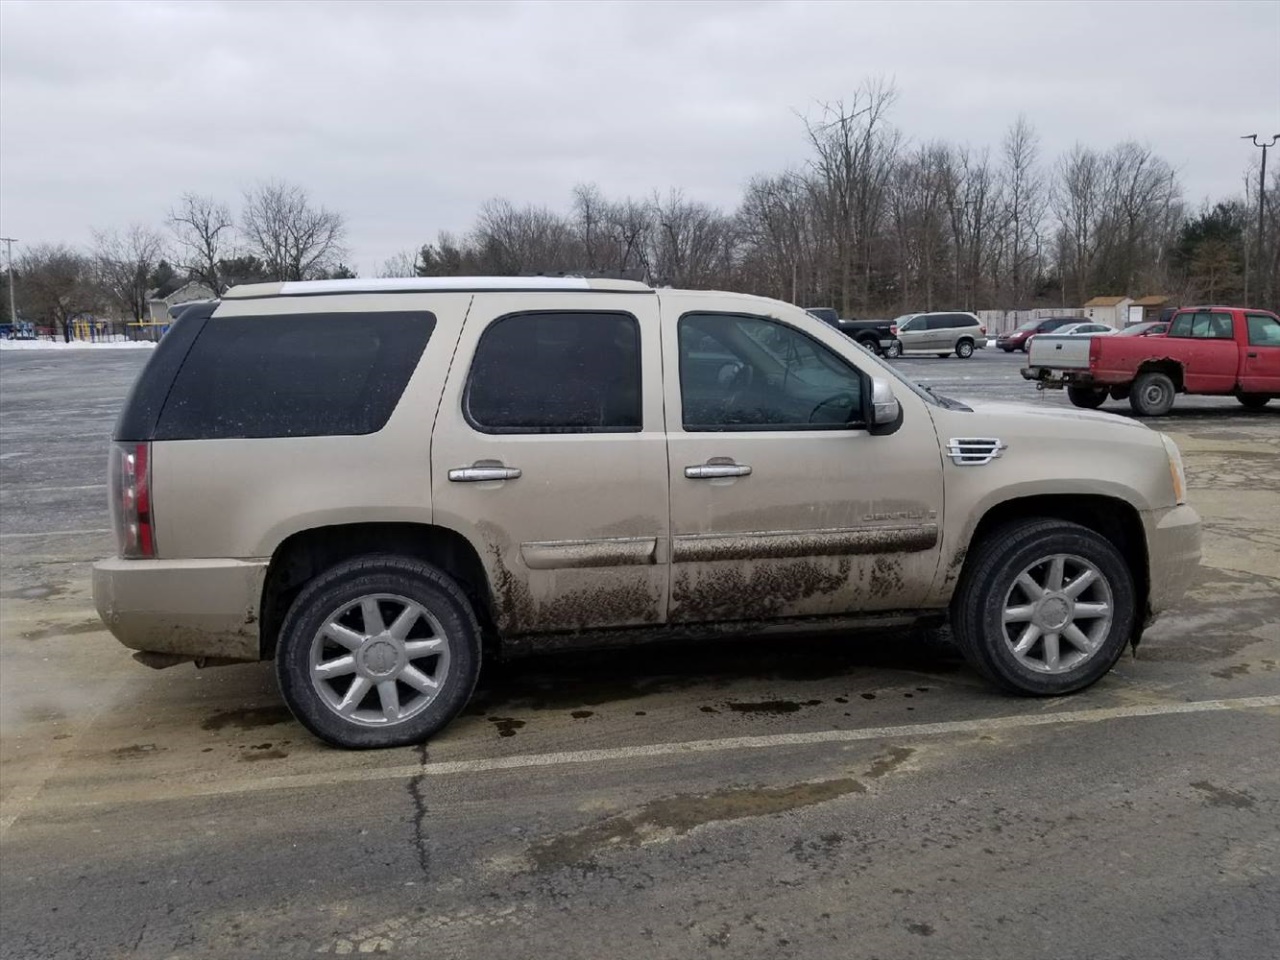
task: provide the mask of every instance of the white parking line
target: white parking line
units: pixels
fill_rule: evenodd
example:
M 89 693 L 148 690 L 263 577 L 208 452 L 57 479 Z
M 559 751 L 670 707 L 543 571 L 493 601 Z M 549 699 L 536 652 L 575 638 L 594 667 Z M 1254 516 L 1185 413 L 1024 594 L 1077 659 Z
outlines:
M 1280 696 L 1255 697 L 1145 705 L 1032 714 L 931 723 L 663 743 L 589 750 L 402 765 L 377 769 L 355 768 L 319 773 L 171 785 L 162 792 L 155 783 L 124 785 L 124 791 L 96 789 L 92 798 L 70 800 L 69 806 L 79 807 L 124 802 L 144 802 L 246 794 L 267 791 L 320 787 L 353 782 L 467 774 L 718 752 L 986 732 L 1051 725 L 1090 723 L 1138 718 L 1273 708 L 1280 708 Z M 0 837 L 24 811 L 36 794 L 23 795 L 22 810 L 12 806 L 0 820 Z

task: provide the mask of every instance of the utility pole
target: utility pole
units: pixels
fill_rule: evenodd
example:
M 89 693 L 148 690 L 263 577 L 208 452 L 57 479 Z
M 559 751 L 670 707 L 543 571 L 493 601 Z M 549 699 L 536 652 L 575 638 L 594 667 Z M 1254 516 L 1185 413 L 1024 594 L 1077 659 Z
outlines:
M 0 241 L 7 243 L 7 259 L 10 317 L 10 322 L 16 326 L 18 322 L 16 313 L 13 274 L 12 244 L 19 241 L 15 238 L 0 237 Z
M 1270 272 L 1265 257 L 1264 230 L 1265 232 L 1266 166 L 1267 151 L 1280 140 L 1280 134 L 1273 135 L 1269 143 L 1260 143 L 1257 134 L 1241 136 L 1241 139 L 1250 139 L 1254 146 L 1263 149 L 1260 169 L 1258 207 L 1257 268 L 1259 282 L 1258 286 L 1264 297 L 1269 299 L 1271 285 L 1269 276 Z

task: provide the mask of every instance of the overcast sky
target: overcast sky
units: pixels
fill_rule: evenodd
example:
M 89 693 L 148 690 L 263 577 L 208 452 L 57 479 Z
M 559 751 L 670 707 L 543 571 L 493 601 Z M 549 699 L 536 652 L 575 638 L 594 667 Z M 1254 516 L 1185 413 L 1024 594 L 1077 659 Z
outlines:
M 367 276 L 396 251 L 413 249 L 442 229 L 465 230 L 481 201 L 496 195 L 564 208 L 575 182 L 595 182 L 610 196 L 681 186 L 690 197 L 732 208 L 750 175 L 800 165 L 806 156 L 800 114 L 819 101 L 847 97 L 869 76 L 893 79 L 900 95 L 891 119 L 912 140 L 939 138 L 994 146 L 1019 112 L 1034 122 L 1048 159 L 1077 141 L 1103 148 L 1128 137 L 1150 144 L 1176 166 L 1191 200 L 1237 192 L 1253 152 L 1241 133 L 1280 133 L 1280 2 L 868 3 L 813 2 L 471 3 L 35 2 L 0 2 L 0 232 L 26 241 L 88 242 L 91 227 L 161 222 L 174 199 L 188 189 L 236 201 L 244 187 L 270 176 L 296 182 L 348 219 L 352 265 Z

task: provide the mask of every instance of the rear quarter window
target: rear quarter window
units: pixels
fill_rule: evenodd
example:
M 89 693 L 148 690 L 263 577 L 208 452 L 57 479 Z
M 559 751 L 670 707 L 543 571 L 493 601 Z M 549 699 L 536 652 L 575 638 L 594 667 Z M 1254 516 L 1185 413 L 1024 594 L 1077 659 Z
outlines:
M 423 352 L 436 323 L 433 315 L 425 312 L 388 312 L 368 314 L 345 313 L 217 318 L 208 321 L 190 349 L 167 397 L 153 436 L 157 440 L 289 437 L 370 434 L 385 426 Z

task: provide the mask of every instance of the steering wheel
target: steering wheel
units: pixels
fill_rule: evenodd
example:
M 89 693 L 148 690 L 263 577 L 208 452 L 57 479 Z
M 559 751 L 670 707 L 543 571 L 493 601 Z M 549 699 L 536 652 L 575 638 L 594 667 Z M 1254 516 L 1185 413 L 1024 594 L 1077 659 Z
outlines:
M 857 398 L 852 394 L 848 392 L 842 392 L 833 395 L 821 401 L 812 409 L 807 422 L 813 423 L 815 417 L 822 408 L 842 401 L 851 410 Z

